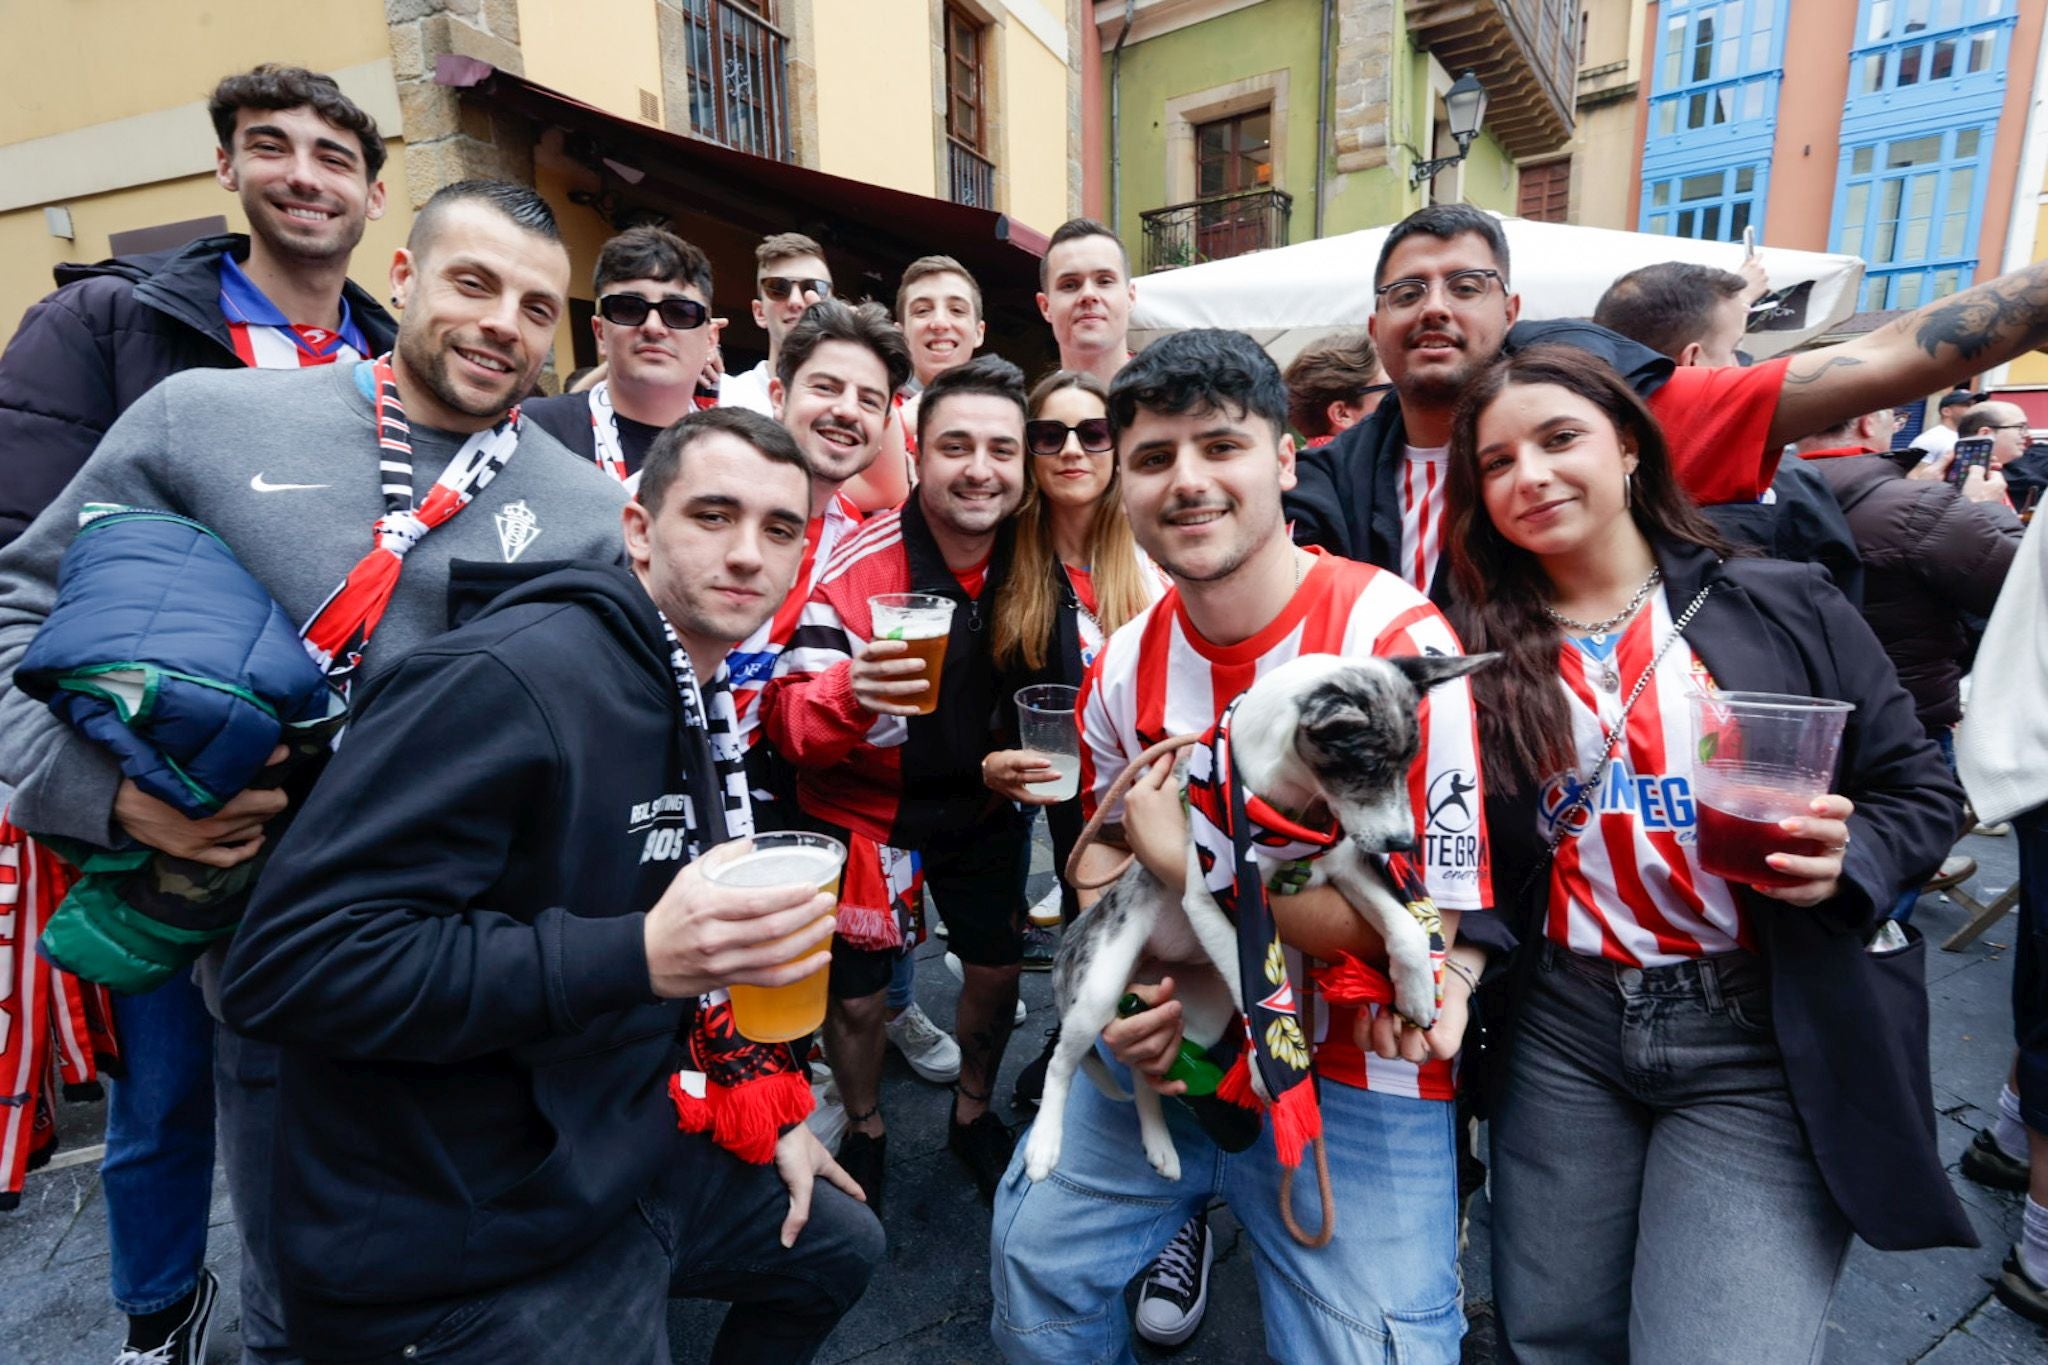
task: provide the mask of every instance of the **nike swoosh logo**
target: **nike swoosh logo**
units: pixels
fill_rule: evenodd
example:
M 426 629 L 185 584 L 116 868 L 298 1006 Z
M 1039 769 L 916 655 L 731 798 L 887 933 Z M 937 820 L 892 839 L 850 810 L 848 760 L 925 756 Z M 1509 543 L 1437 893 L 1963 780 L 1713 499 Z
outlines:
M 274 483 L 266 480 L 262 474 L 259 472 L 251 477 L 250 486 L 254 491 L 267 492 L 326 489 L 330 485 L 297 483 Z

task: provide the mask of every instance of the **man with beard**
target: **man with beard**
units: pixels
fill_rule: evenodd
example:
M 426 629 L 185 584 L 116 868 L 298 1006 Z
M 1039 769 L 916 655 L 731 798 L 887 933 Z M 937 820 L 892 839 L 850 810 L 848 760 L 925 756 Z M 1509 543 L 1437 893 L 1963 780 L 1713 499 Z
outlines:
M 1418 210 L 1388 232 L 1375 270 L 1377 303 L 1368 325 L 1397 393 L 1368 420 L 1300 460 L 1298 485 L 1286 500 L 1297 542 L 1395 569 L 1424 589 L 1437 589 L 1446 449 L 1451 413 L 1466 384 L 1503 350 L 1550 342 L 1579 346 L 1607 360 L 1645 400 L 1667 435 L 1674 472 L 1700 505 L 1757 501 L 1766 494 L 1786 443 L 1876 409 L 1909 402 L 2048 342 L 2048 261 L 2036 264 L 1929 304 L 1873 332 L 1838 345 L 1745 367 L 1675 366 L 1670 358 L 1587 322 L 1517 323 L 1519 299 L 1511 290 L 1507 243 L 1496 218 L 1467 205 L 1440 205 Z
M 345 96 L 331 77 L 293 67 L 265 65 L 221 80 L 208 104 L 218 141 L 216 175 L 221 187 L 237 196 L 251 232 L 203 237 L 174 250 L 57 269 L 58 290 L 27 311 L 0 365 L 0 546 L 16 538 L 77 472 L 114 419 L 164 377 L 188 368 L 295 368 L 363 358 L 389 347 L 395 324 L 374 299 L 347 279 L 349 262 L 368 222 L 384 215 L 386 148 L 373 119 Z
M 289 67 L 264 66 L 224 78 L 210 96 L 218 182 L 238 198 L 251 232 L 205 237 L 174 250 L 57 269 L 59 289 L 29 310 L 0 363 L 0 547 L 12 542 L 79 471 L 113 421 L 166 376 L 189 368 L 303 368 L 361 359 L 389 348 L 396 326 L 380 305 L 345 276 L 367 222 L 383 214 L 386 147 L 373 120 L 326 75 Z M 214 1026 L 192 981 L 182 973 L 153 991 L 114 995 L 114 1013 L 123 1043 L 123 1074 L 110 1084 L 102 1184 L 107 1201 L 112 1297 L 129 1319 L 127 1345 L 135 1351 L 167 1349 L 173 1362 L 186 1360 L 207 1332 L 216 1285 L 203 1265 L 215 1158 L 211 1055 Z
M 548 204 L 527 187 L 475 180 L 441 189 L 422 210 L 390 270 L 390 290 L 406 313 L 393 353 L 380 359 L 301 370 L 176 374 L 132 404 L 69 486 L 0 558 L 0 727 L 0 779 L 17 783 L 13 820 L 22 828 L 107 849 L 140 845 L 223 868 L 256 856 L 287 799 L 280 790 L 246 790 L 209 818 L 192 822 L 124 779 L 114 757 L 66 728 L 48 708 L 10 685 L 13 670 L 54 602 L 59 564 L 87 503 L 149 507 L 191 518 L 216 533 L 294 622 L 338 682 L 387 665 L 446 628 L 455 560 L 507 565 L 531 555 L 607 559 L 616 556 L 622 489 L 512 412 L 539 372 L 566 301 L 569 263 Z M 243 1242 L 242 1333 L 251 1359 L 274 1360 L 281 1343 L 269 1250 L 274 1053 L 221 1029 L 213 1052 L 223 1154 Z
M 717 341 L 717 326 L 711 318 L 712 274 L 709 260 L 699 248 L 656 226 L 633 227 L 607 241 L 599 254 L 592 284 L 597 307 L 591 324 L 606 377 L 586 391 L 533 400 L 522 406 L 529 420 L 630 488 L 658 432 L 700 406 L 694 390 L 709 354 Z
M 1091 373 L 1107 386 L 1130 356 L 1127 332 L 1135 295 L 1126 252 L 1120 240 L 1108 227 L 1092 219 L 1076 218 L 1061 225 L 1052 235 L 1041 265 L 1041 284 L 1036 303 L 1053 331 L 1059 351 L 1059 369 Z
M 755 413 L 725 409 L 688 416 L 657 438 L 622 524 L 628 564 L 577 563 L 512 587 L 461 628 L 413 652 L 362 689 L 345 743 L 286 840 L 228 960 L 222 998 L 234 1023 L 282 1044 L 277 1242 L 292 1342 L 321 1358 L 613 1362 L 668 1361 L 667 1297 L 732 1300 L 712 1359 L 806 1362 L 861 1293 L 882 1252 L 882 1231 L 806 1127 L 765 1124 L 758 1152 L 723 1150 L 701 1129 L 678 1130 L 677 1072 L 711 1033 L 753 1055 L 749 1074 L 796 1065 L 790 1051 L 743 1044 L 727 1030 L 730 1007 L 696 997 L 733 982 L 775 987 L 825 969 L 831 899 L 816 886 L 719 887 L 706 872 L 741 852 L 748 810 L 722 665 L 729 640 L 750 633 L 788 593 L 801 554 L 809 486 L 801 456 L 782 429 Z
M 936 375 L 919 410 L 919 484 L 903 508 L 871 518 L 828 565 L 761 700 L 767 739 L 796 767 L 798 804 L 806 822 L 844 839 L 850 850 L 834 947 L 825 1041 L 850 1124 L 839 1158 L 879 1209 L 883 1188 L 885 1128 L 879 1110 L 886 988 L 912 919 L 920 912 L 910 856 L 917 852 L 965 974 L 956 1027 L 962 1055 L 948 1141 L 987 1198 L 1008 1163 L 1014 1140 L 988 1105 L 1016 1007 L 1023 936 L 1028 821 L 981 782 L 980 759 L 998 746 L 992 729 L 1000 698 L 991 647 L 990 608 L 1007 566 L 1007 521 L 1022 499 L 1026 401 L 1021 371 L 1000 357 L 984 357 Z M 953 604 L 936 705 L 927 715 L 917 704 L 934 685 L 900 639 L 877 638 L 871 597 L 906 592 L 937 595 Z

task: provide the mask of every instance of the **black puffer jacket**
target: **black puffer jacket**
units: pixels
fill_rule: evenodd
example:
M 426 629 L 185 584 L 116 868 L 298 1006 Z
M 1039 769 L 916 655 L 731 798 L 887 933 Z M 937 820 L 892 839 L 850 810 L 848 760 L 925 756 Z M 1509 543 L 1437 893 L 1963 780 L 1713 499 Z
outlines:
M 191 368 L 233 368 L 239 365 L 219 303 L 219 260 L 225 252 L 245 261 L 250 240 L 243 234 L 206 236 L 171 251 L 117 258 L 91 265 L 61 264 L 54 273 L 59 288 L 29 309 L 0 360 L 0 547 L 12 542 L 60 492 L 89 457 L 108 428 L 132 403 L 167 376 Z M 350 314 L 372 348 L 380 352 L 392 345 L 397 325 L 377 302 L 352 282 L 343 288 Z
M 1855 449 L 1808 452 L 1806 466 L 1827 481 L 1847 519 L 1864 564 L 1864 614 L 1915 702 L 1917 713 L 1931 735 L 1960 720 L 1959 683 L 1972 644 L 1964 617 L 1989 617 L 2023 532 L 2017 517 L 2002 505 L 1971 502 L 1945 482 L 1907 479 L 1889 456 Z

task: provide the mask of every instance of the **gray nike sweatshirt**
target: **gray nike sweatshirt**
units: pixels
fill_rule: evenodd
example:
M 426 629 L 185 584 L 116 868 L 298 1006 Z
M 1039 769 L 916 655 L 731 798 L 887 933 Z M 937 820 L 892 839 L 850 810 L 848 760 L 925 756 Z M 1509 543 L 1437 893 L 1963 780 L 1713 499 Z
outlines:
M 372 525 L 384 513 L 372 405 L 349 363 L 306 370 L 194 370 L 172 376 L 135 403 L 110 429 L 67 489 L 0 556 L 0 781 L 15 783 L 14 818 L 24 828 L 110 847 L 118 841 L 111 812 L 121 773 L 111 756 L 64 726 L 45 705 L 12 687 L 13 671 L 55 601 L 58 568 L 86 502 L 112 503 L 166 510 L 192 518 L 218 534 L 293 621 L 303 624 L 372 545 Z M 448 627 L 447 587 L 454 560 L 616 559 L 621 551 L 622 486 L 527 422 L 513 455 L 478 498 L 409 551 L 392 600 L 366 652 L 363 677 L 382 668 Z M 414 488 L 423 496 L 466 437 L 413 424 Z

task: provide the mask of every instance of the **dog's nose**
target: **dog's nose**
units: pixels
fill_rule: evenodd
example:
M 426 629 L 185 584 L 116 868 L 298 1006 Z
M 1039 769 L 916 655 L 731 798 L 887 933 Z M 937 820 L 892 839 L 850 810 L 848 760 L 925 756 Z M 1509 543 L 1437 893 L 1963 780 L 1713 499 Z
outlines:
M 1417 843 L 1413 829 L 1403 828 L 1389 834 L 1384 840 L 1382 851 L 1390 853 L 1395 852 L 1409 853 L 1415 850 Z

